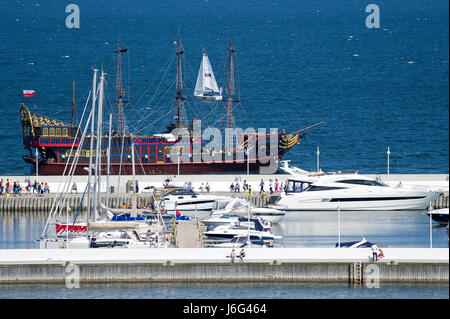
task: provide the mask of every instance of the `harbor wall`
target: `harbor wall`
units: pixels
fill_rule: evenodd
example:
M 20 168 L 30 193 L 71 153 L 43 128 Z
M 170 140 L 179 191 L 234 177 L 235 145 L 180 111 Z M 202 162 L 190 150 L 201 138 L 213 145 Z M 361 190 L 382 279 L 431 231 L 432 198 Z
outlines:
M 39 211 L 45 214 L 49 212 L 58 194 L 46 194 L 44 195 L 19 195 L 0 196 L 0 213 L 4 212 L 14 212 L 27 213 Z M 279 196 L 280 195 L 268 195 L 262 196 L 257 193 L 249 197 L 244 192 L 238 193 L 215 192 L 210 194 L 248 198 L 250 202 L 260 207 L 264 206 L 270 203 L 274 203 Z M 85 196 L 82 203 L 83 194 L 69 194 L 65 196 L 67 201 L 63 206 L 66 207 L 67 202 L 71 210 L 71 214 L 75 214 L 80 206 L 82 201 L 81 212 L 85 212 L 87 209 L 87 196 Z M 132 204 L 134 195 L 125 193 L 121 194 L 109 195 L 109 208 L 120 208 L 124 202 L 128 206 Z M 154 197 L 147 193 L 138 194 L 136 204 L 138 208 L 149 205 L 154 202 Z M 101 194 L 100 199 L 102 203 L 106 204 L 106 194 Z
M 370 283 L 374 281 L 381 283 L 386 282 L 436 282 L 449 283 L 449 248 L 388 248 L 384 249 L 385 257 L 376 262 L 372 261 L 370 248 L 246 248 L 246 256 L 241 262 L 238 258 L 233 264 L 229 256 L 231 248 L 198 248 L 100 249 L 34 249 L 0 250 L 0 283 L 63 283 L 74 274 L 80 283 L 87 282 L 99 283 L 106 282 L 240 282 L 244 281 L 271 282 L 331 282 Z
M 339 282 L 360 283 L 369 282 L 375 279 L 380 283 L 391 282 L 405 282 L 409 283 L 428 282 L 436 282 L 449 283 L 449 270 L 448 263 L 414 263 L 380 264 L 362 263 L 360 267 L 362 275 L 358 280 L 354 270 L 354 263 L 338 262 L 319 262 L 278 263 L 274 262 L 260 263 L 188 263 L 140 263 L 70 264 L 79 267 L 79 283 L 130 282 L 268 282 Z M 64 283 L 68 275 L 67 268 L 68 264 L 15 264 L 13 265 L 0 265 L 0 283 Z M 376 265 L 377 268 L 370 268 L 370 265 Z

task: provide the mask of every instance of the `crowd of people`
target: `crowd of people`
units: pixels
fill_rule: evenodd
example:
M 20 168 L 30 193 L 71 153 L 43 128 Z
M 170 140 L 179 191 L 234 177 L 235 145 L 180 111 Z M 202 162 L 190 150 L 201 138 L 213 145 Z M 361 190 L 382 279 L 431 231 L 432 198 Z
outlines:
M 20 196 L 23 194 L 29 195 L 36 194 L 50 194 L 50 185 L 46 182 L 42 182 L 40 183 L 36 180 L 32 183 L 30 179 L 26 180 L 24 185 L 17 181 L 12 182 L 7 178 L 5 182 L 2 178 L 0 181 L 0 195 L 11 195 Z
M 208 192 L 208 194 L 211 190 L 211 188 L 208 182 L 206 184 L 202 182 L 200 187 L 199 188 L 200 192 Z M 185 182 L 185 183 L 183 187 L 185 189 L 193 190 L 192 182 L 188 181 L 190 182 Z
M 268 189 L 269 194 L 280 193 L 287 187 L 287 183 L 285 183 L 281 182 L 276 179 L 274 180 L 270 178 L 269 180 Z M 232 182 L 230 186 L 230 192 L 240 192 L 241 190 L 241 186 L 238 181 L 234 182 L 236 183 Z M 259 192 L 260 195 L 265 195 L 267 194 L 266 189 L 266 185 L 263 179 L 261 179 L 259 186 L 260 191 Z M 248 184 L 246 180 L 244 180 L 242 186 L 242 191 L 250 193 L 249 194 L 250 197 L 251 195 L 251 185 Z

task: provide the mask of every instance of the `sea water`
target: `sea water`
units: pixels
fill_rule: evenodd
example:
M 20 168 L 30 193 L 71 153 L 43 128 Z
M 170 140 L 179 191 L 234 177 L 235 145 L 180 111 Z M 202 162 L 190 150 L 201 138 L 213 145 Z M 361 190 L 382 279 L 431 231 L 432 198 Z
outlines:
M 197 103 L 191 100 L 203 49 L 207 49 L 219 86 L 225 86 L 227 46 L 230 39 L 237 52 L 236 79 L 239 84 L 239 102 L 233 109 L 236 127 L 277 128 L 291 132 L 322 121 L 327 123 L 310 131 L 301 145 L 297 145 L 285 156 L 295 165 L 308 170 L 316 168 L 316 148 L 320 146 L 320 165 L 324 171 L 355 169 L 362 173 L 386 173 L 387 150 L 390 146 L 390 173 L 448 173 L 449 152 L 448 1 L 441 0 L 425 3 L 419 0 L 401 1 L 376 0 L 380 10 L 380 29 L 369 29 L 366 25 L 366 6 L 373 2 L 359 1 L 306 0 L 302 1 L 201 1 L 163 0 L 155 1 L 75 0 L 80 9 L 80 28 L 66 28 L 66 2 L 20 0 L 3 5 L 0 13 L 0 103 L 2 110 L 0 121 L 0 174 L 28 174 L 31 167 L 22 160 L 22 155 L 29 155 L 23 147 L 19 112 L 23 89 L 35 89 L 36 97 L 24 99 L 30 111 L 71 122 L 72 80 L 76 83 L 77 118 L 79 120 L 91 86 L 92 67 L 102 68 L 107 74 L 106 113 L 117 113 L 114 92 L 117 41 L 130 50 L 123 56 L 124 84 L 130 103 L 124 108 L 128 129 L 135 134 L 157 133 L 174 118 L 175 44 L 179 32 L 183 42 L 185 60 L 183 67 L 186 100 L 185 115 L 202 119 L 202 127 L 223 125 L 224 105 L 217 103 Z M 214 285 L 180 284 L 124 284 L 86 285 L 70 290 L 58 285 L 28 285 L 0 286 L 0 298 L 94 298 L 126 296 L 132 298 L 193 296 L 199 298 L 448 298 L 448 285 L 383 285 L 379 290 L 327 284 L 242 284 L 225 285 L 219 290 Z M 429 218 L 421 212 L 383 213 L 341 213 L 341 240 L 357 240 L 363 237 L 383 247 L 430 247 Z M 284 247 L 333 247 L 338 240 L 338 217 L 336 213 L 304 213 L 294 218 L 287 216 L 273 231 L 283 236 L 281 243 Z M 31 248 L 43 229 L 45 218 L 1 214 L 0 219 L 0 249 Z M 448 247 L 448 234 L 444 228 L 433 225 L 432 232 L 433 247 Z
M 71 122 L 72 80 L 75 80 L 76 119 L 80 119 L 92 83 L 92 66 L 107 72 L 105 116 L 112 110 L 114 126 L 118 123 L 115 91 L 116 53 L 118 39 L 128 52 L 122 54 L 123 84 L 129 102 L 124 109 L 128 130 L 134 134 L 149 134 L 161 131 L 176 116 L 175 91 L 176 64 L 174 43 L 180 33 L 184 50 L 183 75 L 186 117 L 202 119 L 202 128 L 224 126 L 225 105 L 221 103 L 198 103 L 193 100 L 193 92 L 203 49 L 207 50 L 219 86 L 225 87 L 227 79 L 227 47 L 230 39 L 237 56 L 235 78 L 239 101 L 233 108 L 235 126 L 243 128 L 283 128 L 289 133 L 322 121 L 327 123 L 311 130 L 301 145 L 297 145 L 284 157 L 300 168 L 309 170 L 316 169 L 316 148 L 320 147 L 320 166 L 325 171 L 355 169 L 362 173 L 386 173 L 387 150 L 390 146 L 390 173 L 448 173 L 449 155 L 449 130 L 448 1 L 437 0 L 430 3 L 419 0 L 397 1 L 375 0 L 380 10 L 380 28 L 369 29 L 366 24 L 368 1 L 305 0 L 300 2 L 287 0 L 267 1 L 248 0 L 208 1 L 159 0 L 154 1 L 86 0 L 73 1 L 80 9 L 80 28 L 67 28 L 66 2 L 22 0 L 10 2 L 0 10 L 0 102 L 3 111 L 0 120 L 0 174 L 29 174 L 31 166 L 22 160 L 22 155 L 31 155 L 23 148 L 19 109 L 23 100 L 22 89 L 35 89 L 35 97 L 24 99 L 30 111 Z

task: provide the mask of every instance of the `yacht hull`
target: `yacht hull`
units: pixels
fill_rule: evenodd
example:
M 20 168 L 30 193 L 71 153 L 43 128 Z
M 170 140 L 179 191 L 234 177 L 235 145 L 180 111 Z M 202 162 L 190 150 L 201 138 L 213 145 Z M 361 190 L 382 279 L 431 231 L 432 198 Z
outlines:
M 384 211 L 407 210 L 424 210 L 434 201 L 442 194 L 438 192 L 418 192 L 406 194 L 383 194 L 377 195 L 363 194 L 359 195 L 355 194 L 346 194 L 342 195 L 330 194 L 322 194 L 320 196 L 310 194 L 314 192 L 306 192 L 302 193 L 294 193 L 286 195 L 284 194 L 277 203 L 277 207 L 281 210 L 292 211 L 334 211 L 339 209 L 342 211 Z

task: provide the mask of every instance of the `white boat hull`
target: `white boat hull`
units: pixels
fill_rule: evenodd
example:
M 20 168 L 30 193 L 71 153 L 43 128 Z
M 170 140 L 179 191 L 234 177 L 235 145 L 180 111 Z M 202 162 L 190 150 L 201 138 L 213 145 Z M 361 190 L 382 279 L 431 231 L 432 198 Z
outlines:
M 439 197 L 440 192 L 421 192 L 398 194 L 393 195 L 388 193 L 384 194 L 371 195 L 367 193 L 363 194 L 359 197 L 355 192 L 351 192 L 339 194 L 333 193 L 328 196 L 323 192 L 318 196 L 312 192 L 283 194 L 276 206 L 281 210 L 292 211 L 327 211 L 341 209 L 339 210 L 360 211 L 378 211 L 411 210 L 424 210 L 435 200 Z
M 222 96 L 216 95 L 218 96 L 212 95 L 205 95 L 207 96 L 201 95 L 195 95 L 194 93 L 194 97 L 196 98 L 208 100 L 222 100 Z

